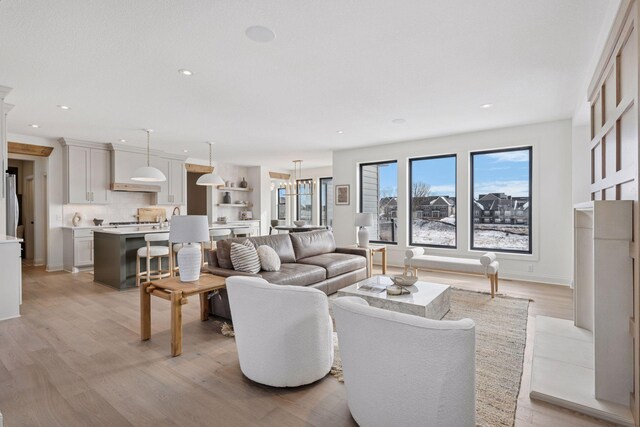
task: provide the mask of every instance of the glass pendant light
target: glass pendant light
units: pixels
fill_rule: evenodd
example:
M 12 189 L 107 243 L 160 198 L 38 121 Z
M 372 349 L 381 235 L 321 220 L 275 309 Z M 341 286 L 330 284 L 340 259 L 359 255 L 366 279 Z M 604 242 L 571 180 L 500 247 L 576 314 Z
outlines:
M 211 169 L 211 172 L 203 175 L 199 177 L 196 183 L 197 185 L 208 186 L 223 186 L 225 183 L 223 179 L 217 174 L 213 173 L 212 158 L 212 147 L 215 142 L 206 142 L 209 146 L 209 165 Z
M 153 131 L 150 129 L 145 129 L 147 136 L 147 165 L 139 168 L 135 170 L 130 180 L 144 182 L 166 182 L 166 176 L 158 169 L 150 166 L 150 133 Z

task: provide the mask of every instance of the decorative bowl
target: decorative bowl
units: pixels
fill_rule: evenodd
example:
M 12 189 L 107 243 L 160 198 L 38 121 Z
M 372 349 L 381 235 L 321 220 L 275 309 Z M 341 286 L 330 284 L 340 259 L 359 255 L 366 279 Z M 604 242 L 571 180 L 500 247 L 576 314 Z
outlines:
M 105 219 L 100 219 L 94 218 L 93 221 L 94 225 L 97 226 L 101 226 L 103 224 L 104 220 Z
M 392 282 L 396 285 L 405 287 L 413 285 L 418 281 L 418 277 L 416 276 L 394 275 L 395 276 L 391 276 L 391 278 Z
M 302 220 L 298 220 L 293 222 L 296 227 L 302 227 L 306 225 L 306 221 Z

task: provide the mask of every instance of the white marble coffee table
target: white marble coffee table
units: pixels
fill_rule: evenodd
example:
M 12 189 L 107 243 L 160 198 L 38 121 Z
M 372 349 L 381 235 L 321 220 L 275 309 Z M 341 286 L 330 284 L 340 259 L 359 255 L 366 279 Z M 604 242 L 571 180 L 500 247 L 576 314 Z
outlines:
M 387 295 L 386 291 L 379 292 L 359 289 L 364 285 L 372 282 L 367 281 L 374 281 L 380 286 L 385 286 L 393 284 L 391 280 L 388 276 L 375 276 L 344 288 L 338 291 L 337 297 L 350 296 L 355 296 L 360 297 L 367 301 L 371 306 L 398 312 L 415 315 L 431 319 L 441 320 L 450 309 L 450 286 L 441 284 L 419 281 L 407 289 L 411 290 L 411 294 L 397 295 Z

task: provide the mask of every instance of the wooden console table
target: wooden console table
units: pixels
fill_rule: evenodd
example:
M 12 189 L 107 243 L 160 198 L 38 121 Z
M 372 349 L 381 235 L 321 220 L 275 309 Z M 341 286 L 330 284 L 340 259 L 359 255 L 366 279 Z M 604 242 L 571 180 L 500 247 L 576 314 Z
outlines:
M 151 295 L 162 298 L 171 302 L 171 353 L 174 357 L 182 354 L 182 305 L 188 304 L 188 297 L 196 294 L 200 296 L 200 312 L 202 321 L 207 320 L 209 311 L 208 293 L 225 288 L 225 277 L 208 274 L 203 274 L 196 282 L 181 282 L 179 276 L 140 284 L 141 341 L 149 340 L 151 336 Z

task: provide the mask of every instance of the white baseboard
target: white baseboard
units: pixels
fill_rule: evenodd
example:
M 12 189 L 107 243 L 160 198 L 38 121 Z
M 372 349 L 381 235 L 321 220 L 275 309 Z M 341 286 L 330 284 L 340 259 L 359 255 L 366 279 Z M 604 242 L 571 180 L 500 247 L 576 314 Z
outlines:
M 1 318 L 0 321 L 1 321 L 17 318 L 21 317 L 21 316 L 19 313 L 18 315 L 6 317 L 5 318 Z
M 46 271 L 49 272 L 54 272 L 61 271 L 63 270 L 63 266 L 61 265 L 47 265 L 46 267 Z

